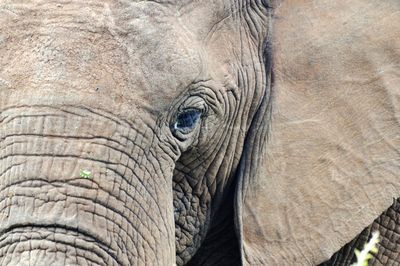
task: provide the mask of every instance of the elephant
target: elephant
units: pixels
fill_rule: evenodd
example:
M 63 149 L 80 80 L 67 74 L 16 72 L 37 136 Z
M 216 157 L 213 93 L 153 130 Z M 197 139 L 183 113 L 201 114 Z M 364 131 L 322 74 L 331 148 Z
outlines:
M 354 248 L 360 249 L 373 230 L 381 231 L 379 251 L 371 261 L 377 264 L 399 264 L 398 231 L 400 224 L 400 147 L 400 22 L 400 2 L 396 0 L 336 0 L 283 1 L 279 0 L 179 0 L 32 1 L 0 0 L 0 265 L 346 265 L 354 261 Z

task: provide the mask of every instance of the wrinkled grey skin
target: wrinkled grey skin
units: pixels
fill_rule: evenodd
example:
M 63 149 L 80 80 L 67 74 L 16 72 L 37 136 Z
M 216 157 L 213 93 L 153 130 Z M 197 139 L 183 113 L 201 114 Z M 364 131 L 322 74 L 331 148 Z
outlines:
M 314 265 L 320 263 L 346 265 L 354 260 L 354 248 L 360 249 L 373 230 L 380 230 L 382 240 L 372 262 L 378 264 L 398 264 L 398 223 L 400 215 L 399 194 L 399 110 L 400 44 L 399 1 L 347 0 L 274 1 L 274 21 L 268 0 L 162 1 L 30 1 L 0 0 L 0 265 L 239 265 Z M 81 171 L 89 171 L 90 175 L 82 178 Z M 270 71 L 272 52 L 274 74 Z
M 1 0 L 0 6 L 0 265 L 89 265 L 182 265 L 192 260 L 192 264 L 225 262 L 231 265 L 240 262 L 240 251 L 233 232 L 233 193 L 235 176 L 254 117 L 266 108 L 269 80 L 266 50 L 270 12 L 266 1 L 126 1 L 9 1 Z M 174 126 L 179 115 L 190 108 L 201 112 L 201 117 L 190 131 L 181 132 Z M 90 171 L 91 175 L 85 179 L 79 175 L 82 170 Z

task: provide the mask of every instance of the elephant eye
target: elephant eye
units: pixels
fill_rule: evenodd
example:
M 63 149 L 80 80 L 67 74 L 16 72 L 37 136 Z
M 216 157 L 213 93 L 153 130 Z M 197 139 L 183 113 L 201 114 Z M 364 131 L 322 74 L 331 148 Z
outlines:
M 200 119 L 202 113 L 200 110 L 196 109 L 188 109 L 186 110 L 185 110 L 179 114 L 178 115 L 175 122 L 173 126 L 174 129 L 179 131 L 185 134 L 189 133 L 193 130 Z

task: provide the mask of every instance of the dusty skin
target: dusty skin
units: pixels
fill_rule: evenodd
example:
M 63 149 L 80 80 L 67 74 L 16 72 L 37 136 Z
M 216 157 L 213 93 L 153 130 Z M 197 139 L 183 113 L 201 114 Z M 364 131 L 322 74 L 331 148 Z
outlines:
M 379 230 L 383 239 L 373 261 L 374 265 L 397 265 L 399 256 L 400 204 L 395 199 L 400 198 L 400 6 L 399 0 L 275 1 L 262 0 L 142 1 L 125 0 L 85 1 L 32 1 L 0 0 L 0 265 L 316 265 L 324 262 L 328 265 L 347 265 L 354 259 L 353 249 L 361 246 L 372 230 Z

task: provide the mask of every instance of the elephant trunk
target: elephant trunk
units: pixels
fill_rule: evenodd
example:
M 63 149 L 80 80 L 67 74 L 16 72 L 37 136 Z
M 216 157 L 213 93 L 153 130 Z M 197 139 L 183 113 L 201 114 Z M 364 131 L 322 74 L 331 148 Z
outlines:
M 21 106 L 0 110 L 0 265 L 83 265 L 88 264 L 111 265 L 173 265 L 175 261 L 174 228 L 172 205 L 171 175 L 165 165 L 171 165 L 166 159 L 155 159 L 149 150 L 151 138 L 147 135 L 145 123 L 135 126 L 103 111 L 84 108 L 64 106 L 60 107 L 40 106 L 32 107 Z

